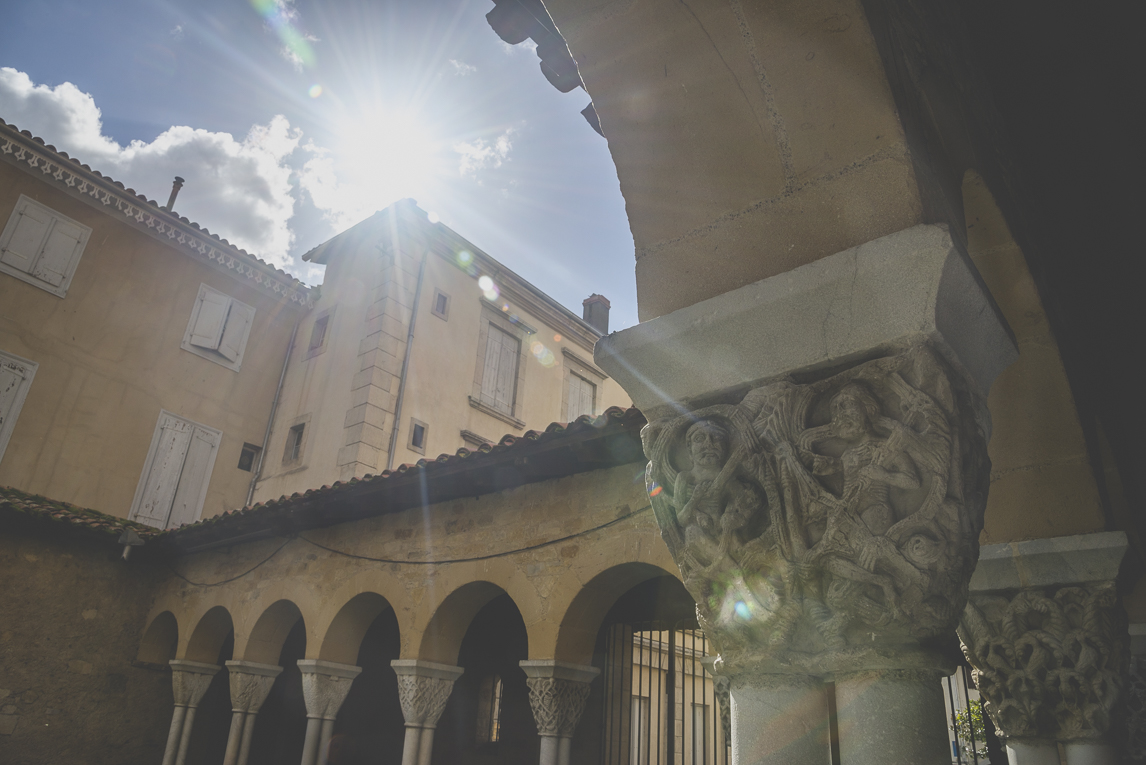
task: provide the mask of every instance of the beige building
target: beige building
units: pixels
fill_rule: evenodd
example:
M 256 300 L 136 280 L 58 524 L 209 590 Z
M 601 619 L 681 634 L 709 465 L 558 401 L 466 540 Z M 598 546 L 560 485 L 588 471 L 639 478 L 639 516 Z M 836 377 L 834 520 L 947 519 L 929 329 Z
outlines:
M 263 500 L 395 468 L 403 464 L 496 443 L 504 433 L 517 437 L 555 421 L 570 422 L 583 415 L 596 417 L 611 406 L 628 407 L 631 399 L 591 361 L 594 343 L 607 329 L 609 302 L 598 294 L 585 301 L 586 316 L 595 317 L 599 327 L 579 318 L 443 224 L 433 222 L 409 199 L 378 213 L 309 252 L 303 259 L 327 266 L 324 281 L 316 293 L 314 308 L 299 325 L 255 499 Z

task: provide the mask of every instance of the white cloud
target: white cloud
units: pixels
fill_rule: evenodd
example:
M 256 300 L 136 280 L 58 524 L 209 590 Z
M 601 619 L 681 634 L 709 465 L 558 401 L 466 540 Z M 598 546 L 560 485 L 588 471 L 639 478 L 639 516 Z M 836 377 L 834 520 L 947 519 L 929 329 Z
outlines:
M 507 55 L 512 55 L 516 53 L 523 52 L 536 53 L 537 44 L 532 38 L 528 38 L 521 43 L 516 45 L 512 45 L 503 41 L 499 41 L 503 51 Z
M 279 51 L 280 55 L 290 63 L 297 72 L 302 72 L 305 63 L 302 57 L 288 45 L 283 45 Z
M 169 35 L 173 38 L 177 40 L 182 39 L 184 35 L 184 27 L 180 24 L 179 24 L 169 31 Z
M 458 168 L 459 174 L 463 176 L 467 175 L 476 176 L 477 170 L 500 167 L 507 158 L 512 147 L 510 136 L 514 133 L 514 128 L 509 128 L 491 143 L 483 139 L 479 139 L 469 142 L 458 142 L 452 145 L 453 150 L 460 156 Z
M 12 68 L 0 68 L 0 115 L 8 122 L 31 133 L 163 205 L 175 174 L 187 179 L 176 205 L 177 212 L 255 254 L 281 266 L 288 264 L 288 253 L 294 237 L 289 226 L 295 203 L 290 186 L 291 169 L 286 161 L 300 144 L 301 132 L 291 128 L 287 118 L 276 115 L 267 125 L 255 126 L 241 142 L 228 133 L 212 132 L 185 126 L 173 126 L 150 142 L 135 141 L 124 147 L 102 133 L 101 114 L 92 97 L 67 82 L 54 88 L 34 84 L 27 75 Z
M 449 64 L 451 64 L 456 74 L 463 76 L 471 74 L 477 71 L 477 67 L 454 59 L 449 59 Z

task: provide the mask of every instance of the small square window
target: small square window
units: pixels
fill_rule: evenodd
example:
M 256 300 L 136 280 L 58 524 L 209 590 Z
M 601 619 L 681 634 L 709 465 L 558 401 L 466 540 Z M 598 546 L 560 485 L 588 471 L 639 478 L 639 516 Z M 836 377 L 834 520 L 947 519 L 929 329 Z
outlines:
M 408 448 L 411 450 L 424 455 L 426 447 L 426 440 L 428 429 L 428 424 L 416 419 L 411 418 L 410 437 L 409 435 Z
M 185 350 L 238 372 L 241 365 L 256 309 L 202 283 L 181 347 Z
M 91 229 L 25 196 L 21 195 L 0 237 L 0 271 L 61 297 L 65 297 L 74 273 L 91 234 Z
M 288 432 L 285 447 L 283 460 L 284 464 L 294 463 L 299 461 L 302 455 L 303 439 L 306 426 L 304 422 L 291 427 Z
M 435 290 L 431 313 L 436 316 L 444 320 L 448 320 L 448 315 L 450 300 L 449 296 L 440 290 Z
M 261 451 L 260 447 L 245 442 L 242 449 L 238 465 L 238 469 L 252 473 L 257 462 L 258 456 Z
M 330 335 L 331 322 L 333 314 L 333 308 L 323 312 L 317 316 L 312 326 L 310 338 L 306 354 L 306 358 L 311 358 L 324 352 L 326 348 L 327 340 Z

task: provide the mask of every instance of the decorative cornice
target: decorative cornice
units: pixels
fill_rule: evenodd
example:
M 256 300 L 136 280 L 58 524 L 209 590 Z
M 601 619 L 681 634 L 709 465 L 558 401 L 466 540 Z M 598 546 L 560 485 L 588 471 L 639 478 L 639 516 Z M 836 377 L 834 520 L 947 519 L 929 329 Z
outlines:
M 39 171 L 45 182 L 111 215 L 113 210 L 122 213 L 124 222 L 136 229 L 250 286 L 260 287 L 269 294 L 302 306 L 311 305 L 310 289 L 296 279 L 254 256 L 139 195 L 62 153 L 0 120 L 0 158 L 28 172 Z

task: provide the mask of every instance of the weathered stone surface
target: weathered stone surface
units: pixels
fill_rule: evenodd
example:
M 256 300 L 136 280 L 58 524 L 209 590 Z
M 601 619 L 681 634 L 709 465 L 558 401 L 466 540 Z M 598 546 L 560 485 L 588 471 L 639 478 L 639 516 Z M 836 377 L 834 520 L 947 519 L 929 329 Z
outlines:
M 1117 575 L 1120 563 L 1128 547 L 1127 534 L 1119 531 L 1031 540 L 1012 543 L 983 546 L 980 550 L 979 560 L 970 583 L 971 592 L 985 592 L 1015 590 L 1026 587 L 1037 587 L 1113 580 Z
M 270 692 L 276 677 L 282 672 L 282 667 L 243 661 L 226 661 L 232 707 L 233 711 L 254 714 L 258 712 Z
M 717 405 L 648 424 L 644 435 L 649 464 L 647 482 L 663 537 L 697 606 L 702 625 L 719 649 L 723 670 L 820 675 L 859 668 L 935 666 L 923 643 L 952 631 L 963 608 L 975 560 L 988 479 L 981 401 L 928 345 L 922 343 L 902 353 L 865 363 L 821 381 L 800 385 L 786 380 L 752 390 L 737 405 Z
M 333 720 L 344 702 L 354 680 L 362 671 L 360 667 L 319 660 L 299 660 L 298 665 L 302 673 L 303 694 L 308 716 Z
M 414 726 L 433 728 L 437 724 L 452 691 L 454 682 L 465 671 L 459 667 L 418 660 L 393 660 L 391 664 L 397 674 L 400 700 L 407 727 Z
M 600 672 L 599 668 L 554 661 L 521 661 L 520 665 L 527 675 L 530 703 L 539 734 L 543 736 L 571 737 L 579 722 L 591 689 L 591 682 Z
M 1127 670 L 1127 645 L 1125 615 L 1117 601 L 1114 581 L 1076 586 L 1025 589 L 1009 595 L 973 594 L 958 628 L 965 655 L 974 668 L 974 679 L 997 729 L 1010 740 L 1099 741 L 1109 733 Z
M 680 406 L 690 408 L 733 399 L 761 383 L 794 373 L 807 373 L 844 366 L 925 340 L 933 341 L 938 352 L 960 372 L 972 378 L 985 396 L 996 376 L 1018 356 L 1009 329 L 974 268 L 943 226 L 921 225 L 892 234 L 773 277 L 743 287 L 603 338 L 596 346 L 595 361 L 621 385 L 650 420 L 666 416 Z

